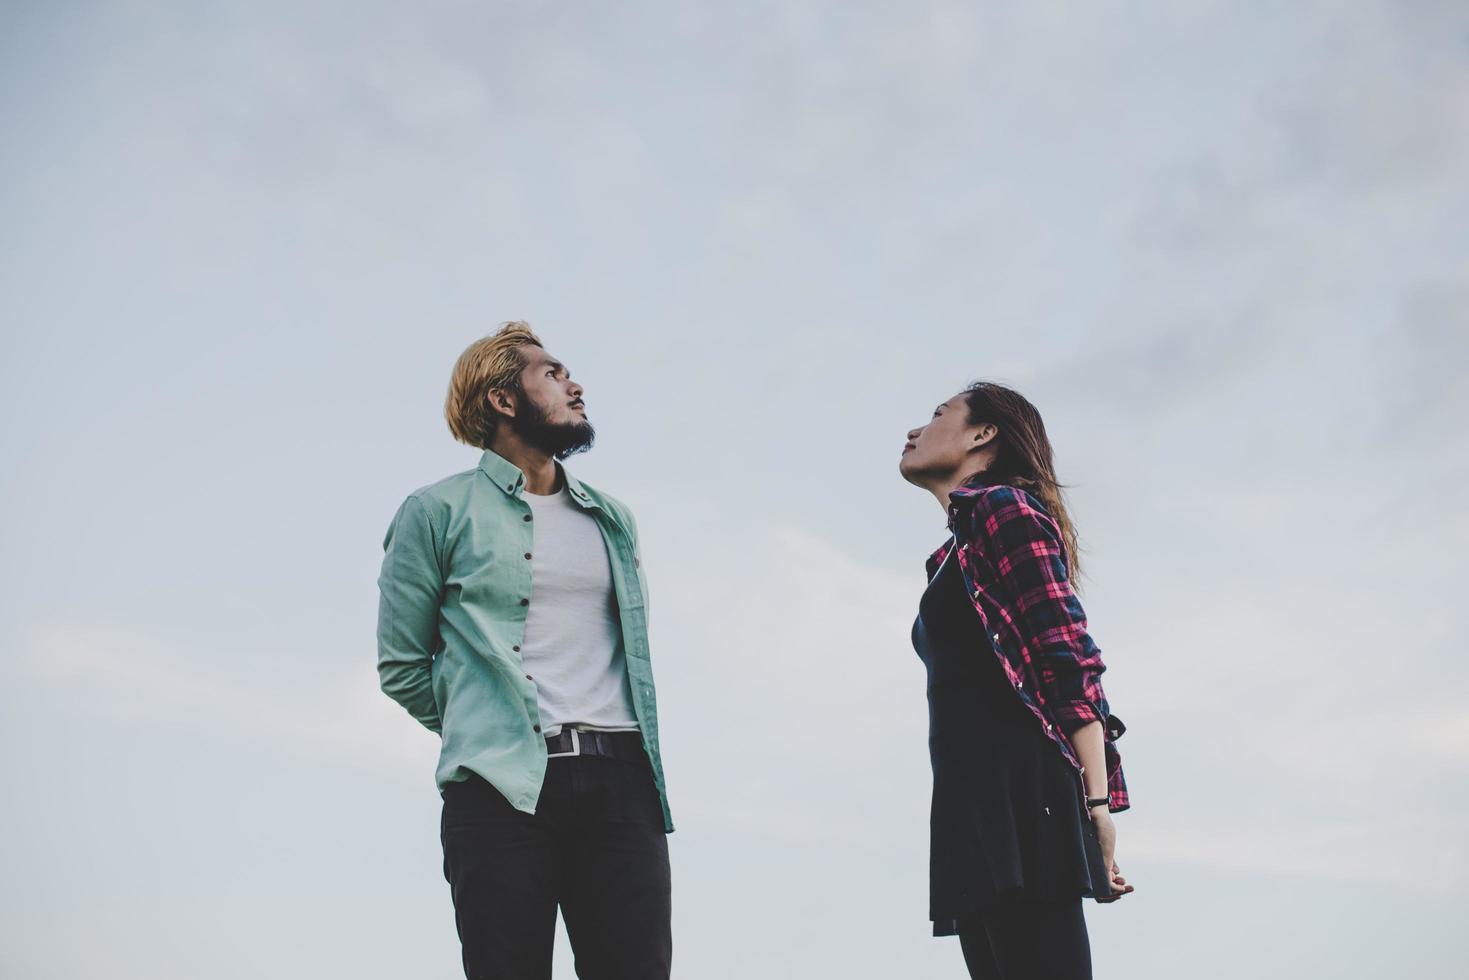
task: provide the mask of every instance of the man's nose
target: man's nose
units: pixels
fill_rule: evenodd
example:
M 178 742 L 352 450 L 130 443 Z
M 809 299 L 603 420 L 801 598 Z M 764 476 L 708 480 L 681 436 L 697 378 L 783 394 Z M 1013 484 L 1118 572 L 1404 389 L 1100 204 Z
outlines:
M 575 382 L 570 382 L 568 390 L 573 400 L 582 398 L 584 390 L 582 386 Z

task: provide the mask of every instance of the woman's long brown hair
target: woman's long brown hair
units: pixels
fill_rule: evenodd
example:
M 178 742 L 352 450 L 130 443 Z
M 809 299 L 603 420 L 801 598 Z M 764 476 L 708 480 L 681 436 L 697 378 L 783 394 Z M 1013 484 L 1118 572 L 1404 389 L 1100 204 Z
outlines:
M 981 381 L 968 386 L 965 391 L 969 425 L 990 423 L 996 426 L 998 451 L 993 463 L 984 473 L 984 479 L 1020 487 L 1040 500 L 1060 528 L 1068 577 L 1079 591 L 1080 568 L 1077 533 L 1065 506 L 1063 488 L 1055 476 L 1052 447 L 1039 412 L 1029 401 L 1017 392 L 1001 384 Z

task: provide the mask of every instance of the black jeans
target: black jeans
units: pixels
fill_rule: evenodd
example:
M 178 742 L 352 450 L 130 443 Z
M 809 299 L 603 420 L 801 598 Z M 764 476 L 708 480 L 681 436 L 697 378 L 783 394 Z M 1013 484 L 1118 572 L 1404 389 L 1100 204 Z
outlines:
M 977 921 L 965 923 L 959 933 L 966 964 L 972 980 L 1092 980 L 1089 940 L 1080 898 L 1061 902 L 1011 902 L 981 914 Z
M 574 955 L 577 977 L 588 980 L 667 980 L 671 971 L 670 870 L 661 806 L 649 764 L 599 756 L 573 756 L 550 759 L 536 814 L 516 810 L 493 786 L 478 776 L 445 787 L 441 826 L 445 876 L 450 884 L 467 980 L 546 980 L 550 979 L 556 914 L 559 904 Z

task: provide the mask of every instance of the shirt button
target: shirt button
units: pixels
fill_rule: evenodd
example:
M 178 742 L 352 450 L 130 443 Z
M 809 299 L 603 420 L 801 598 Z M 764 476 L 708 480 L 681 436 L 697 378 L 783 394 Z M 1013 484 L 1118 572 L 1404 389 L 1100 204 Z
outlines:
M 521 648 L 519 645 L 514 645 L 511 649 L 515 652 L 520 652 Z
M 513 492 L 515 485 L 513 484 L 511 485 L 507 485 L 507 491 L 509 491 Z
M 525 559 L 529 560 L 532 559 L 532 553 L 529 553 L 529 552 L 524 554 Z
M 523 521 L 528 522 L 532 521 L 532 514 L 527 514 L 523 516 Z
M 992 635 L 992 640 L 996 643 L 1000 643 L 1000 634 L 997 632 Z
M 520 601 L 520 605 L 524 607 L 529 605 L 529 598 L 522 598 Z
M 533 681 L 534 679 L 532 675 L 527 674 L 525 677 L 528 681 L 529 680 Z
M 533 731 L 538 732 L 542 731 L 541 730 L 541 726 L 537 725 L 533 725 Z

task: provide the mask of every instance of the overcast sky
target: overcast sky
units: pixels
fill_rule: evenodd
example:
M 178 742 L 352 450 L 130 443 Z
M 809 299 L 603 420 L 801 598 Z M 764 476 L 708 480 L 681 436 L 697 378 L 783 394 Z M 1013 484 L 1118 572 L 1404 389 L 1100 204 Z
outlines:
M 507 318 L 527 318 L 584 385 L 599 444 L 572 468 L 634 507 L 643 533 L 674 833 L 675 975 L 696 979 L 963 977 L 958 942 L 931 938 L 927 914 L 928 771 L 923 671 L 907 636 L 943 514 L 895 471 L 904 433 L 971 379 L 1011 382 L 1042 410 L 1086 549 L 1085 602 L 1104 660 L 1135 808 L 1119 817 L 1119 865 L 1139 890 L 1115 906 L 1087 905 L 1098 979 L 1449 976 L 1459 962 L 1469 788 L 1469 670 L 1462 629 L 1469 394 L 1469 12 L 1453 2 L 1183 3 L 252 3 L 0 3 L 0 553 L 0 974 L 15 980 L 455 977 L 459 957 L 437 835 L 436 740 L 376 689 L 374 630 L 382 536 L 404 494 L 477 462 L 440 417 L 449 370 L 460 350 Z

